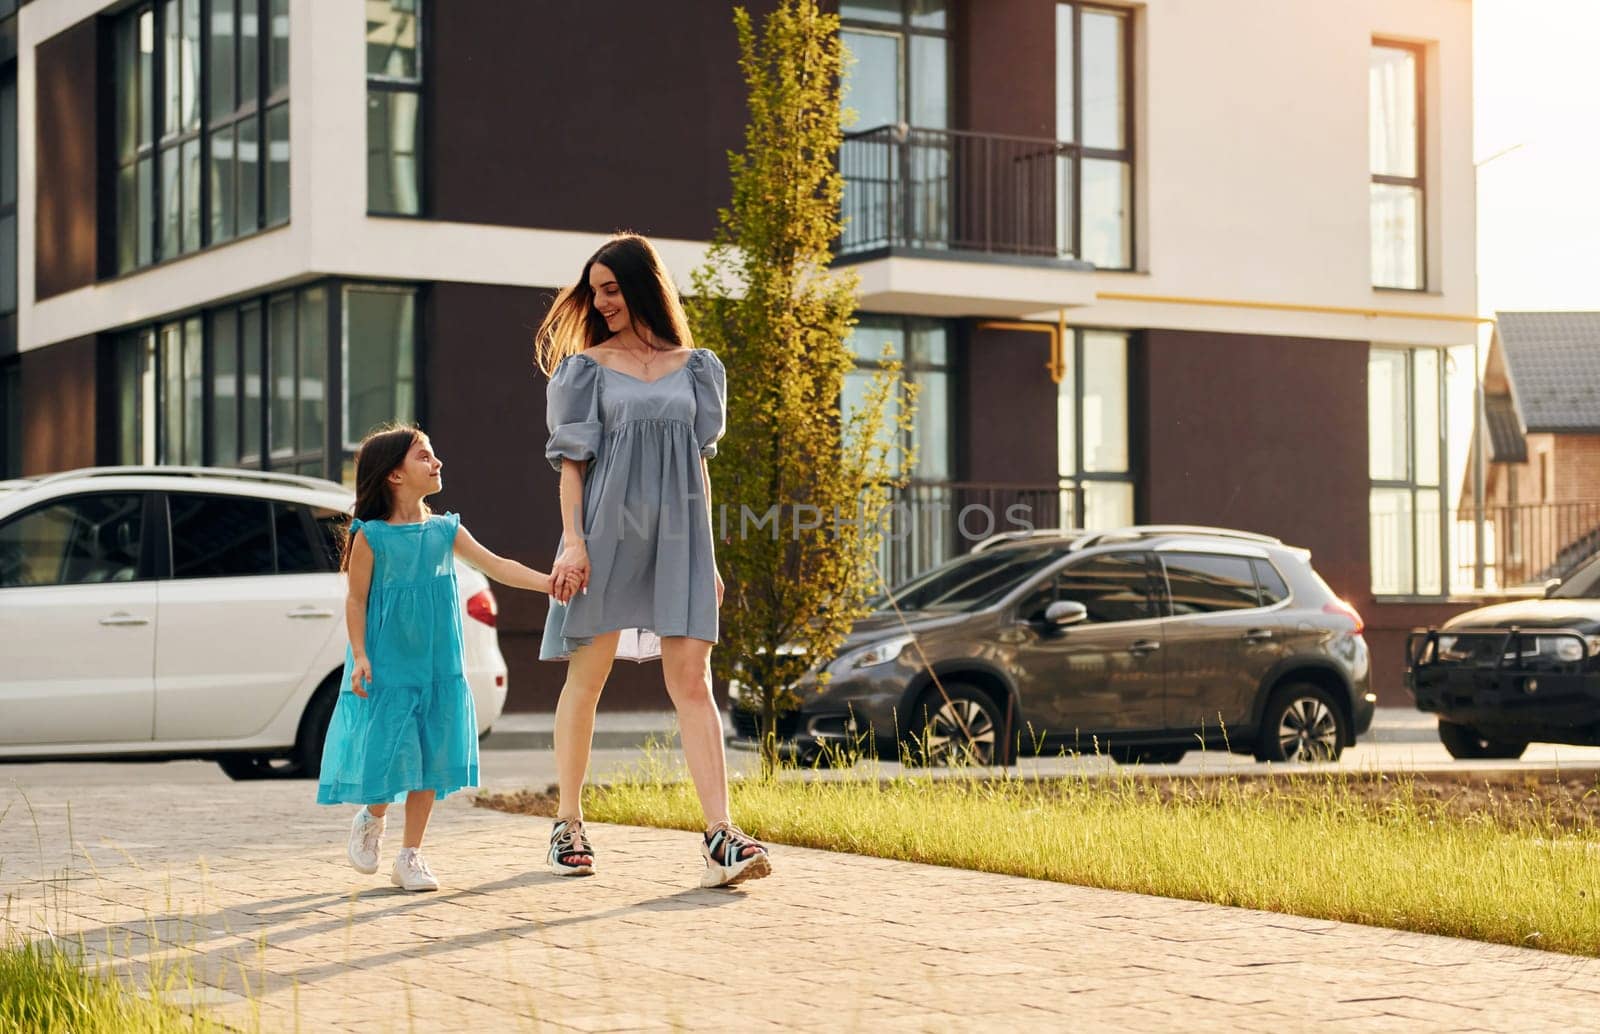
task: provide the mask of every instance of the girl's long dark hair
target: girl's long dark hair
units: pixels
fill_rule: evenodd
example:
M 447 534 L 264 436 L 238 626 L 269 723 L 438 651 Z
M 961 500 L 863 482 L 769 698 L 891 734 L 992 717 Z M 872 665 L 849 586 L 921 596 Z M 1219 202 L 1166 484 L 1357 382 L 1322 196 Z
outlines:
M 549 377 L 564 358 L 607 340 L 612 335 L 594 306 L 594 293 L 589 281 L 592 267 L 597 263 L 607 266 L 615 276 L 635 329 L 647 329 L 656 342 L 670 342 L 672 347 L 693 347 L 692 338 L 678 293 L 656 250 L 645 237 L 630 233 L 618 233 L 587 260 L 575 285 L 561 290 L 536 333 L 536 364 Z
M 390 516 L 393 508 L 392 496 L 386 478 L 397 467 L 402 465 L 411 448 L 422 436 L 422 429 L 410 424 L 394 424 L 381 427 L 368 434 L 360 444 L 356 457 L 356 499 L 352 515 L 361 521 L 384 520 Z M 353 537 L 346 528 L 341 549 L 341 571 L 348 570 Z M 431 512 L 424 501 L 422 508 L 425 516 Z

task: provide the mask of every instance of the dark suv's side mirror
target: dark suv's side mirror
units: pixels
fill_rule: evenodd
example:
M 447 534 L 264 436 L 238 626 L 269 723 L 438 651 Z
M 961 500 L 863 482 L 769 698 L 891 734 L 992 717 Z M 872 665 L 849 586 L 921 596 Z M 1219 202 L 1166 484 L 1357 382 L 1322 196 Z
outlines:
M 1044 614 L 1044 621 L 1047 625 L 1058 628 L 1064 628 L 1085 621 L 1088 617 L 1086 607 L 1081 603 L 1074 601 L 1057 601 L 1050 604 Z

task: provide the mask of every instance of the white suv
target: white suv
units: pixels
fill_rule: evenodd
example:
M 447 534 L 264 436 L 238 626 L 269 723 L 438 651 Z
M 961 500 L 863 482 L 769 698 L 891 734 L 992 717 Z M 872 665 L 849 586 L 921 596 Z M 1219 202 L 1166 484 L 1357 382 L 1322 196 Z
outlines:
M 337 483 L 308 477 L 213 468 L 108 466 L 0 484 L 0 758 L 11 760 L 126 757 L 215 759 L 233 779 L 317 775 L 328 722 L 337 698 L 346 645 L 344 579 L 339 570 L 335 531 L 348 521 L 354 494 Z M 507 670 L 495 631 L 497 604 L 483 574 L 458 562 L 468 678 L 482 735 L 499 716 L 505 703 Z

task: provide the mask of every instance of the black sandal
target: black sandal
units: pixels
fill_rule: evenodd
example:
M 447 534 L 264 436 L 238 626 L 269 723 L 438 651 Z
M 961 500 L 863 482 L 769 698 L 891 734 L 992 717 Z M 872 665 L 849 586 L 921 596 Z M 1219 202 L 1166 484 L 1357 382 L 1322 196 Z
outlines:
M 766 846 L 728 822 L 720 822 L 705 832 L 703 850 L 707 866 L 702 878 L 702 888 L 729 886 L 770 875 L 771 865 Z
M 593 851 L 585 832 L 582 819 L 564 820 L 555 821 L 551 835 L 548 862 L 552 872 L 561 876 L 589 875 L 593 873 Z

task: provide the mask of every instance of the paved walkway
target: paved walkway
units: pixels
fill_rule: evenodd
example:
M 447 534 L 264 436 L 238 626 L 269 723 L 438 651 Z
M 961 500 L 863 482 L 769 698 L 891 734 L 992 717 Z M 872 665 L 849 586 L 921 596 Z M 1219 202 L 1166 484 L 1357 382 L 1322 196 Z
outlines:
M 0 895 L 11 927 L 76 940 L 134 966 L 163 962 L 224 1018 L 247 1027 L 253 1013 L 268 1031 L 632 1030 L 641 1029 L 952 1031 L 1024 1029 L 1185 1030 L 1565 1030 L 1590 1028 L 1600 1001 L 1600 961 L 1055 884 L 778 847 L 775 877 L 732 892 L 696 889 L 700 863 L 693 833 L 595 826 L 601 876 L 558 880 L 541 868 L 548 822 L 475 809 L 463 798 L 443 803 L 436 815 L 428 855 L 446 888 L 432 895 L 406 895 L 347 867 L 342 847 L 349 809 L 318 809 L 304 783 L 220 786 L 73 787 L 50 792 L 0 788 Z

